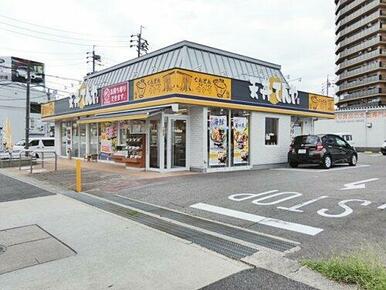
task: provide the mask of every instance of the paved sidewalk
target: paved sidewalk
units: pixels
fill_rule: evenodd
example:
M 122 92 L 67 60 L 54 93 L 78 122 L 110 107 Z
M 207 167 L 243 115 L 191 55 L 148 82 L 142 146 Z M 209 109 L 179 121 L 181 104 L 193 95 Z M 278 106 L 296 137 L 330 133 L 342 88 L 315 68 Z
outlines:
M 75 201 L 61 195 L 55 195 L 0 203 L 0 230 L 28 225 L 37 224 L 59 240 L 73 249 L 78 254 L 66 258 L 30 267 L 0 275 L 1 290 L 14 289 L 197 289 L 240 271 L 248 268 L 245 264 L 229 259 L 185 241 Z
M 89 162 L 82 160 L 81 164 L 82 168 L 82 180 L 83 190 L 92 193 L 97 194 L 100 192 L 106 193 L 107 192 L 115 193 L 125 189 L 151 184 L 168 182 L 170 178 L 183 176 L 194 175 L 199 173 L 184 171 L 162 173 L 150 171 L 146 171 L 139 169 L 127 168 L 121 164 L 115 164 L 103 162 Z M 42 168 L 40 159 L 38 164 L 33 167 L 33 177 L 42 181 L 47 181 L 71 190 L 75 189 L 74 180 L 75 182 L 75 159 L 69 160 L 58 157 L 58 170 L 54 172 L 54 159 L 49 159 L 44 161 L 44 168 Z M 30 175 L 29 166 L 20 171 L 16 168 L 8 168 L 9 171 L 19 175 Z
M 54 196 L 34 198 L 0 203 L 0 230 L 32 224 L 36 224 L 79 254 L 69 258 L 55 258 L 55 261 L 0 275 L 0 284 L 8 289 L 135 289 L 198 289 L 209 285 L 210 289 L 224 289 L 223 283 L 227 285 L 225 289 L 255 289 L 256 280 L 267 289 L 286 289 L 296 287 L 303 289 L 314 289 L 300 282 L 322 289 L 352 289 L 327 280 L 309 270 L 300 267 L 294 262 L 266 251 L 259 251 L 254 255 L 238 261 L 233 260 L 186 241 L 87 205 L 60 194 L 66 195 L 70 192 L 59 185 L 36 180 L 37 174 L 27 176 L 18 171 L 12 172 L 0 171 L 11 179 L 16 178 L 22 183 L 27 191 L 35 186 L 59 194 Z M 266 268 L 248 271 L 250 265 Z

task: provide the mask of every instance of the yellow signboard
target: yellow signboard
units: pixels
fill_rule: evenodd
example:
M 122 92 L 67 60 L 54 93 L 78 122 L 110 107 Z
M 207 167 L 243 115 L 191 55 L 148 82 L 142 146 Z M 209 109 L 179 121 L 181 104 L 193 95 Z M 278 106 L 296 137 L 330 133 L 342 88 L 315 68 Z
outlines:
M 134 100 L 138 100 L 173 94 L 180 94 L 228 100 L 231 99 L 231 80 L 228 78 L 219 77 L 180 69 L 171 70 L 144 77 L 134 81 Z
M 54 115 L 55 111 L 55 102 L 50 102 L 41 105 L 41 113 L 42 117 L 46 117 Z
M 317 95 L 313 94 L 309 94 L 309 109 L 312 110 L 323 112 L 332 113 L 334 112 L 334 100 L 332 97 Z

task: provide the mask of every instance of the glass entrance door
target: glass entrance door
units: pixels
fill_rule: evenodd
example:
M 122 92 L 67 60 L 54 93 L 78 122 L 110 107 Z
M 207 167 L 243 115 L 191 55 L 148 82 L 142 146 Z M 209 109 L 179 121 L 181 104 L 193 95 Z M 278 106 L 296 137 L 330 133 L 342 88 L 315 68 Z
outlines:
M 171 157 L 171 167 L 174 168 L 182 167 L 186 167 L 186 127 L 187 120 L 171 119 L 170 123 L 171 129 L 171 151 L 170 155 Z
M 188 165 L 188 118 L 185 116 L 171 116 L 169 115 L 167 119 L 167 132 L 165 140 L 166 141 L 165 160 L 165 169 L 187 169 Z
M 159 129 L 159 121 L 157 120 L 150 120 L 150 125 L 149 146 L 149 164 L 150 168 L 160 168 L 160 161 L 159 150 L 160 146 Z

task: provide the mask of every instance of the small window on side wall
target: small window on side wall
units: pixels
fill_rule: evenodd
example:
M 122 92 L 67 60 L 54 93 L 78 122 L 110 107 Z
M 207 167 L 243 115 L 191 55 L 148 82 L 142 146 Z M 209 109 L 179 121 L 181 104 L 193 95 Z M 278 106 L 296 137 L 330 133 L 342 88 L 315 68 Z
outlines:
M 265 121 L 265 145 L 277 145 L 278 143 L 278 121 L 280 121 L 276 118 L 266 118 Z

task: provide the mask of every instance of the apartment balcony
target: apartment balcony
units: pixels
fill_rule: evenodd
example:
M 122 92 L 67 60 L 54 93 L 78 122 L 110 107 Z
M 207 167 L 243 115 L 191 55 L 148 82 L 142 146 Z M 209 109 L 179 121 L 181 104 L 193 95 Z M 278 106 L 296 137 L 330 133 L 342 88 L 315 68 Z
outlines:
M 351 48 L 347 49 L 344 50 L 338 53 L 336 58 L 336 62 L 338 62 L 340 59 L 345 58 L 349 56 L 359 52 L 363 50 L 367 49 L 373 46 L 379 45 L 381 42 L 382 41 L 378 38 L 380 37 L 376 37 L 372 39 L 364 42 Z
M 345 5 L 351 1 L 352 0 L 335 0 L 336 8 L 335 13 L 339 12 L 340 9 Z
M 337 52 L 341 51 L 344 47 L 367 37 L 380 31 L 381 27 L 380 28 L 380 23 L 377 22 L 377 23 L 371 26 L 371 27 L 349 37 L 343 39 L 342 41 L 338 42 L 338 44 L 336 47 L 336 52 Z
M 354 0 L 354 1 L 349 4 L 348 4 L 338 11 L 338 13 L 336 13 L 336 17 L 335 24 L 337 24 L 341 17 L 355 8 L 363 4 L 367 0 Z
M 382 92 L 381 88 L 377 87 L 372 89 L 367 90 L 359 91 L 351 93 L 343 94 L 340 96 L 339 97 L 339 102 L 344 101 L 366 97 L 376 95 L 382 93 Z
M 349 14 L 345 17 L 340 20 L 336 25 L 338 26 L 336 27 L 341 27 L 353 21 L 361 16 L 365 13 L 368 13 L 374 10 L 382 4 L 382 1 L 380 0 L 373 0 L 373 1 L 361 8 L 354 12 Z
M 341 27 L 339 25 L 336 29 L 336 41 L 340 39 L 342 37 L 358 29 L 367 25 L 372 22 L 373 22 L 381 17 L 386 17 L 383 15 L 381 15 L 380 10 L 378 10 L 373 13 L 367 16 L 361 20 L 356 22 L 351 25 L 340 30 Z
M 337 93 L 339 95 L 346 91 L 355 89 L 372 84 L 380 82 L 379 75 L 374 75 L 376 76 L 368 77 L 362 80 L 358 80 L 348 83 L 344 83 L 340 85 L 339 85 Z
M 342 70 L 352 66 L 357 65 L 365 61 L 367 61 L 374 58 L 381 57 L 386 57 L 386 53 L 381 53 L 378 49 L 364 54 L 362 54 L 360 56 L 353 58 L 349 60 L 345 60 L 345 61 L 341 63 L 336 66 L 336 73 L 338 73 L 342 71 Z
M 385 67 L 381 67 L 379 62 L 375 62 L 377 63 L 367 65 L 353 70 L 342 73 L 338 76 L 337 84 L 341 83 L 342 81 L 353 77 L 358 76 L 365 74 L 384 68 Z

